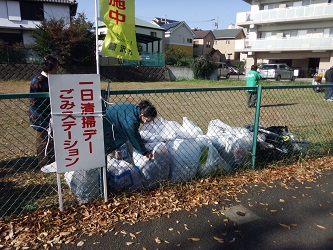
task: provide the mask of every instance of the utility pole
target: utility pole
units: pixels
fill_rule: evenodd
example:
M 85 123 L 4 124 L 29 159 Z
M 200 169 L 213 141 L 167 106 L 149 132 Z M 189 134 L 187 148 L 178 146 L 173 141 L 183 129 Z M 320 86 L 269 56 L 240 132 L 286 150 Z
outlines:
M 218 28 L 218 16 L 215 20 L 215 18 L 210 20 L 211 21 L 215 21 L 214 24 L 214 25 L 216 28 L 217 30 Z
M 215 29 L 218 29 L 218 16 L 215 20 L 215 24 L 213 25 L 217 28 Z

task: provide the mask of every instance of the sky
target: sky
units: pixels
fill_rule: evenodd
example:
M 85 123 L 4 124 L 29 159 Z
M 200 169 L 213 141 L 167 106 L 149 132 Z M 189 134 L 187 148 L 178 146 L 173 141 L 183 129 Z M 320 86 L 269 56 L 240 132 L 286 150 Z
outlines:
M 185 21 L 190 28 L 198 28 L 204 30 L 227 29 L 230 24 L 235 24 L 236 20 L 236 13 L 250 11 L 250 4 L 247 3 L 241 0 L 208 0 L 204 1 L 200 0 L 135 0 L 135 16 L 138 18 L 149 22 L 155 18 L 155 17 L 164 18 L 180 21 Z M 95 0 L 77 0 L 78 4 L 78 8 L 77 12 L 80 13 L 84 12 L 89 21 L 95 23 Z M 218 26 L 215 25 L 217 19 Z

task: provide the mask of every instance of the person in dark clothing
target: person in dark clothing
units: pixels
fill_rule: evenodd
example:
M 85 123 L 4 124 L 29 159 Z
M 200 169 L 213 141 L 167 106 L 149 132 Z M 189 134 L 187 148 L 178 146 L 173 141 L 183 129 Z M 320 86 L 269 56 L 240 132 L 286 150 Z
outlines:
M 128 140 L 136 152 L 145 156 L 149 159 L 153 158 L 152 151 L 147 150 L 141 137 L 139 132 L 140 124 L 153 121 L 156 118 L 157 114 L 156 108 L 147 100 L 142 100 L 138 105 L 130 103 L 124 103 L 111 105 L 106 108 L 104 127 L 105 139 L 105 147 L 107 155 L 121 146 Z
M 333 84 L 333 66 L 328 70 L 326 71 L 324 76 L 326 84 Z M 325 89 L 325 93 L 324 100 L 329 101 L 333 101 L 333 87 L 326 87 Z
M 37 154 L 37 156 L 39 167 L 42 167 L 54 161 L 54 154 L 53 141 L 49 139 L 49 126 L 51 114 L 50 99 L 48 98 L 39 98 L 33 97 L 30 98 L 29 115 L 30 125 L 35 131 Z M 49 92 L 49 85 L 48 78 L 49 74 L 56 74 L 58 70 L 59 62 L 54 56 L 50 55 L 46 55 L 43 59 L 41 65 L 42 71 L 32 79 L 30 86 L 30 93 L 34 93 Z

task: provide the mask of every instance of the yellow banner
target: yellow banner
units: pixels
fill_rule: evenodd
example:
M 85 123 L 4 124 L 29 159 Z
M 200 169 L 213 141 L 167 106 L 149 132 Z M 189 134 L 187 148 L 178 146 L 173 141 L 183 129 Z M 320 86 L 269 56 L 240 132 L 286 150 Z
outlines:
M 108 56 L 118 58 L 129 60 L 138 60 L 140 59 L 137 47 L 136 37 L 135 20 L 135 0 L 100 0 L 100 15 L 101 19 L 107 27 L 107 32 L 102 48 L 102 52 L 104 56 Z

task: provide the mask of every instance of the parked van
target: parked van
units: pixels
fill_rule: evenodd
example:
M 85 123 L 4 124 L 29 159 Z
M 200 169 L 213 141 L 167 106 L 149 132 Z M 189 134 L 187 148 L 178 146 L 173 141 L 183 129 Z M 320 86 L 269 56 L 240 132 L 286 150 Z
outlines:
M 276 81 L 280 81 L 281 79 L 285 79 L 293 81 L 295 80 L 294 71 L 294 70 L 287 65 L 285 64 L 264 64 L 258 68 L 258 71 L 262 77 L 262 78 L 267 79 L 275 79 Z
M 222 62 L 216 62 L 218 69 L 217 67 L 217 71 L 218 79 L 222 77 L 224 77 L 228 79 L 230 76 L 230 69 L 226 63 Z

